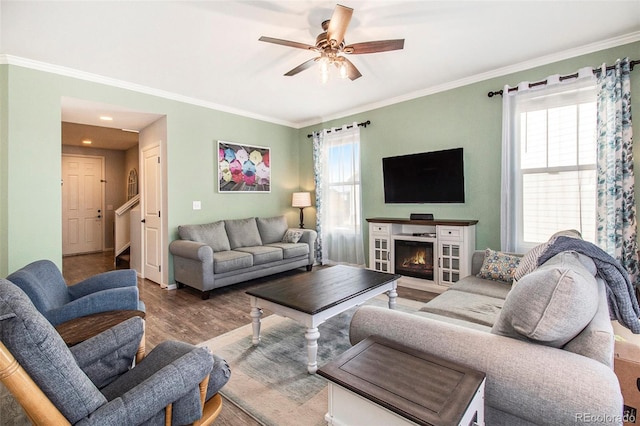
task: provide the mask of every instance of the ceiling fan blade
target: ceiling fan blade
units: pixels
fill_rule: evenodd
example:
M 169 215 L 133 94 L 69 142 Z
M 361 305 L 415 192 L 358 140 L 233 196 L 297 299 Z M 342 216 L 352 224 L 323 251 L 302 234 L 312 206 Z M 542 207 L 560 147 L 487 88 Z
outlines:
M 352 44 L 344 47 L 343 52 L 349 54 L 365 54 L 383 52 L 403 49 L 404 45 L 404 39 L 396 39 L 392 40 L 385 40 L 365 42 Z
M 362 76 L 362 75 L 352 62 L 348 60 L 349 59 L 343 57 L 344 62 L 347 64 L 347 74 L 349 79 L 353 81 Z
M 286 73 L 285 76 L 293 76 L 304 70 L 305 70 L 313 66 L 314 64 L 318 59 L 319 58 L 313 58 L 303 63 Z
M 314 46 L 302 43 L 286 40 L 263 36 L 259 38 L 259 41 L 267 42 L 285 46 L 290 47 L 298 48 L 308 50 L 316 50 L 316 47 Z
M 350 22 L 354 9 L 340 5 L 336 5 L 327 29 L 327 39 L 330 43 L 334 40 L 333 48 L 340 45 L 344 39 L 345 32 Z

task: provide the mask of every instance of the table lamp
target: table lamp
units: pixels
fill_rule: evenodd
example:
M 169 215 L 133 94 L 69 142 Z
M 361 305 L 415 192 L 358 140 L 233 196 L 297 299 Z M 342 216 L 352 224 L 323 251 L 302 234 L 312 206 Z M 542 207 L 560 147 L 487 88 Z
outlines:
M 304 228 L 304 223 L 303 208 L 312 206 L 310 192 L 294 192 L 292 198 L 292 207 L 296 207 L 300 209 L 300 229 Z

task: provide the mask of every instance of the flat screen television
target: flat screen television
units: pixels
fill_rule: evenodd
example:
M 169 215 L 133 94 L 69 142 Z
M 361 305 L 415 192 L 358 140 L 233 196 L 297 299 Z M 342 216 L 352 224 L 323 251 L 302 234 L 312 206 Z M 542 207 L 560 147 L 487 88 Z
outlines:
M 465 203 L 464 177 L 463 148 L 445 150 L 390 157 L 382 158 L 385 203 Z

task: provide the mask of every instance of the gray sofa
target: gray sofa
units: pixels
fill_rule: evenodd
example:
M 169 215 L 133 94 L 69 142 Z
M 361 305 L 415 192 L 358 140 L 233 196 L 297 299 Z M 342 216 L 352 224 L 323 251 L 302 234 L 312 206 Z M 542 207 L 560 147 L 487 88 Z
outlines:
M 223 220 L 211 223 L 198 225 L 183 225 L 178 228 L 179 238 L 170 243 L 169 248 L 173 258 L 175 280 L 178 286 L 186 285 L 201 290 L 203 299 L 209 298 L 209 290 L 305 266 L 311 272 L 315 259 L 315 242 L 318 234 L 313 230 L 289 228 L 285 216 L 276 217 Z
M 508 282 L 477 277 L 485 258 L 485 251 L 480 251 L 473 254 L 472 275 L 461 280 L 413 314 L 366 306 L 359 308 L 352 318 L 350 329 L 350 343 L 355 344 L 369 336 L 376 335 L 458 362 L 486 373 L 485 418 L 487 425 L 509 425 L 622 424 L 623 402 L 618 381 L 613 369 L 614 336 L 609 315 L 605 284 L 596 274 L 596 269 L 592 259 L 574 252 L 561 252 L 524 276 L 513 286 Z

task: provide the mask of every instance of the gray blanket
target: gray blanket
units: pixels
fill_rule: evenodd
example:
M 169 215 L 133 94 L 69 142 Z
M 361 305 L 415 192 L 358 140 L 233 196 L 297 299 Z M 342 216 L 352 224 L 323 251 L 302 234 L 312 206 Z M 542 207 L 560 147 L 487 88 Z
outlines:
M 584 240 L 563 236 L 559 236 L 552 242 L 538 259 L 538 266 L 555 255 L 564 251 L 574 251 L 589 257 L 594 261 L 599 275 L 605 282 L 609 309 L 611 319 L 617 320 L 635 334 L 640 334 L 640 308 L 637 301 L 634 288 L 625 269 L 621 266 L 619 262 L 597 246 Z

